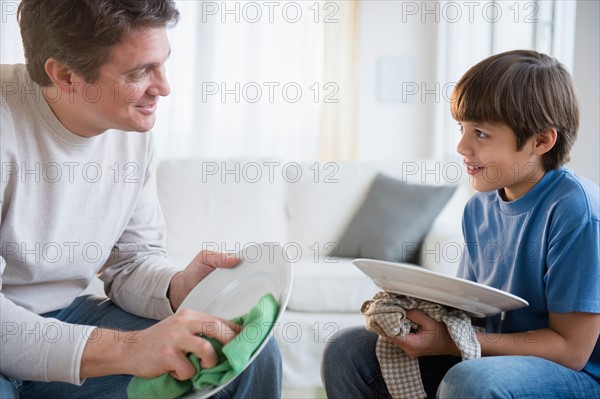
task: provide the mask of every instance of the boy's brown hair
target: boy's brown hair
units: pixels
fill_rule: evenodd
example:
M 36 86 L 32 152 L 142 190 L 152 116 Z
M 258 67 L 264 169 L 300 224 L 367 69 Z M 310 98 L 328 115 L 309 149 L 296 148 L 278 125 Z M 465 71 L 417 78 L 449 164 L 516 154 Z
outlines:
M 52 83 L 45 71 L 45 63 L 48 58 L 54 58 L 81 76 L 88 82 L 93 83 L 97 77 L 98 68 L 108 60 L 113 46 L 121 42 L 126 35 L 133 30 L 141 28 L 154 28 L 176 25 L 179 15 L 173 0 L 22 0 L 18 8 L 18 16 L 28 72 L 32 80 L 42 86 L 47 86 Z
M 459 121 L 502 123 L 508 125 L 516 135 L 517 150 L 521 150 L 527 140 L 551 128 L 557 130 L 557 140 L 553 148 L 542 157 L 542 164 L 545 170 L 554 170 L 568 162 L 571 148 L 576 138 L 579 122 L 579 109 L 571 77 L 564 65 L 553 58 L 538 52 L 526 50 L 516 50 L 495 55 L 483 60 L 468 70 L 457 83 L 451 95 L 451 111 L 453 118 Z

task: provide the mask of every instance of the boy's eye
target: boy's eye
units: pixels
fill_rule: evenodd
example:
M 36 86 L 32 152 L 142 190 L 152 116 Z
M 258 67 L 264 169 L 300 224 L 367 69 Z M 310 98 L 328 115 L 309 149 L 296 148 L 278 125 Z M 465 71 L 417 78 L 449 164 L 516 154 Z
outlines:
M 459 131 L 461 135 L 464 133 L 464 129 L 462 125 L 459 122 L 458 125 Z
M 476 129 L 474 132 L 475 135 L 479 138 L 483 138 L 487 137 L 487 134 L 481 131 Z

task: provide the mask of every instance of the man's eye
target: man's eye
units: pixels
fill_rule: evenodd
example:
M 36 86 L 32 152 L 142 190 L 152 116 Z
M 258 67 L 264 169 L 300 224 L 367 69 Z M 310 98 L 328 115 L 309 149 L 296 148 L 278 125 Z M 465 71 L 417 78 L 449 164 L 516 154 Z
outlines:
M 142 79 L 147 76 L 148 72 L 148 69 L 144 69 L 144 70 L 137 71 L 133 73 L 130 75 L 132 79 L 136 79 L 137 80 Z

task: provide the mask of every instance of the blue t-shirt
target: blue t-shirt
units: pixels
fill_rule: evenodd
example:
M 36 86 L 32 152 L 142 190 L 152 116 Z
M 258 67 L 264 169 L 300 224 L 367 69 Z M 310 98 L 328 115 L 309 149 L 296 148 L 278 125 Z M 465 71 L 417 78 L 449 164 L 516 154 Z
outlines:
M 577 176 L 567 168 L 548 171 L 530 191 L 520 198 L 511 202 L 504 201 L 498 191 L 475 194 L 466 205 L 463 218 L 463 232 L 465 239 L 465 249 L 458 273 L 460 277 L 503 290 L 523 298 L 529 302 L 528 307 L 487 318 L 487 332 L 502 333 L 521 332 L 549 327 L 549 312 L 556 313 L 583 312 L 600 314 L 600 188 L 593 183 Z M 600 380 L 600 341 L 597 341 L 593 352 L 584 370 Z

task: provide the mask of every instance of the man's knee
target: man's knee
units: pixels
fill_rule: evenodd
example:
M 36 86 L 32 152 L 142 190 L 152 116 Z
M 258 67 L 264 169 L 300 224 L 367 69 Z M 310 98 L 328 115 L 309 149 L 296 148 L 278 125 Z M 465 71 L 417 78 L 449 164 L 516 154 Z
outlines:
M 273 337 L 270 337 L 268 342 L 263 349 L 260 354 L 256 360 L 262 365 L 259 367 L 268 367 L 272 369 L 280 370 L 282 362 L 280 353 L 279 348 Z
M 17 390 L 15 386 L 9 379 L 4 376 L 0 374 L 0 398 L 5 399 L 18 399 L 19 395 Z

